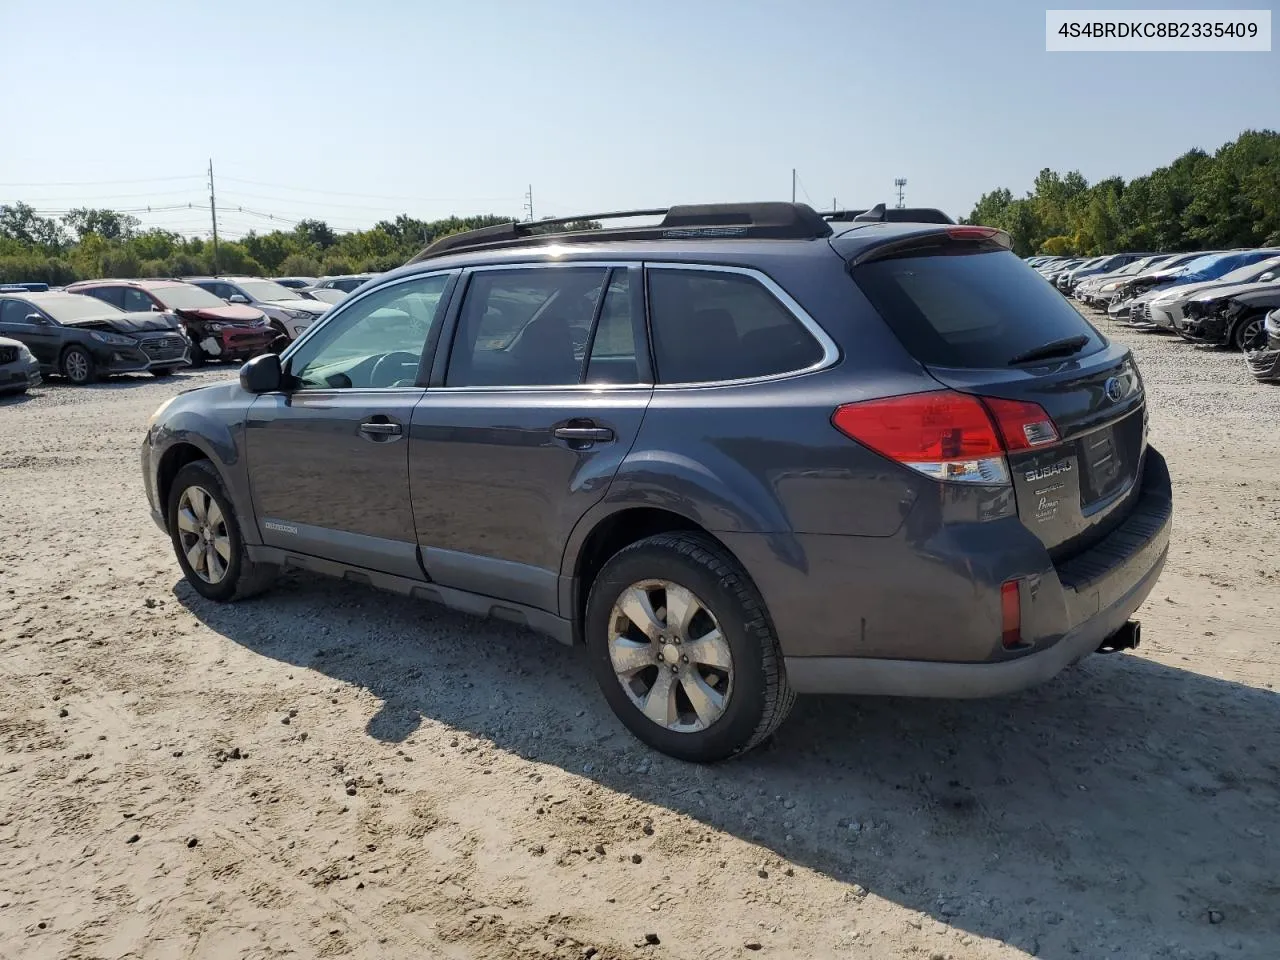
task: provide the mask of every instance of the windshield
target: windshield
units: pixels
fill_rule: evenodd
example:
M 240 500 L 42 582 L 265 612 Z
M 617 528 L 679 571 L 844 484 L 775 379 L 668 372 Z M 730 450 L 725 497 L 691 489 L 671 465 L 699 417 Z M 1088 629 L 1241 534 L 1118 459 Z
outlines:
M 179 285 L 149 288 L 149 292 L 168 309 L 200 309 L 214 307 L 220 308 L 225 306 L 224 302 L 212 294 L 195 285 L 183 284 Z
M 105 302 L 89 296 L 69 294 L 67 295 L 43 298 L 35 302 L 37 306 L 59 322 L 66 323 L 87 318 L 113 316 L 124 312 Z
M 299 300 L 304 299 L 295 292 L 273 281 L 262 279 L 236 281 L 236 285 L 248 295 L 251 300 L 260 301 L 289 300 Z
M 1067 301 L 1010 252 L 980 252 L 895 258 L 869 262 L 854 269 L 854 280 L 914 357 L 929 366 L 973 368 L 1004 368 L 1017 356 L 1047 343 L 1082 335 L 1087 341 L 1081 353 L 1090 353 L 1104 345 L 1101 337 Z

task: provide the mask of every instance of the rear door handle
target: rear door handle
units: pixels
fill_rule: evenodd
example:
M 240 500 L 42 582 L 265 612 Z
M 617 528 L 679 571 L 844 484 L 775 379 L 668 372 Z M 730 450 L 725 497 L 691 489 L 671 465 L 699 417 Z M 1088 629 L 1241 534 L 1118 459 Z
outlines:
M 397 437 L 402 434 L 402 428 L 400 424 L 388 422 L 365 422 L 360 424 L 359 431 L 371 439 L 379 439 Z
M 553 434 L 557 439 L 579 442 L 606 442 L 614 439 L 614 432 L 608 427 L 563 426 L 554 429 Z

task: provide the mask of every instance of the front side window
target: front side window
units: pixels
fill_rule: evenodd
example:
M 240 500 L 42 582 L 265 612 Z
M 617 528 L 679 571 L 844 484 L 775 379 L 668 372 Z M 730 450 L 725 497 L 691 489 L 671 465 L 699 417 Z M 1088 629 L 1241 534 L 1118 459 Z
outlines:
M 610 271 L 603 267 L 541 267 L 529 269 L 478 271 L 470 279 L 462 306 L 446 378 L 446 386 L 557 386 L 580 384 L 590 335 Z
M 424 348 L 443 311 L 442 298 L 451 275 L 437 274 L 397 283 L 365 295 L 330 318 L 288 358 L 287 365 L 297 389 L 335 389 L 399 387 L 415 385 Z
M 806 369 L 821 361 L 824 350 L 794 314 L 759 281 L 747 275 L 726 272 L 653 268 L 648 271 L 649 314 L 658 380 L 668 384 L 726 381 L 779 375 Z
M 9 324 L 26 324 L 28 315 L 35 312 L 34 308 L 21 301 L 10 299 L 0 301 L 0 323 Z

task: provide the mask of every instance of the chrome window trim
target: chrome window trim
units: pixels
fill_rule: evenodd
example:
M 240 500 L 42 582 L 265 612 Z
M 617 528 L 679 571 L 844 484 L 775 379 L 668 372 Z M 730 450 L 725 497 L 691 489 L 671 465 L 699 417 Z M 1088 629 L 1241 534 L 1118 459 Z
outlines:
M 784 289 L 766 274 L 756 268 L 687 262 L 647 261 L 642 262 L 646 278 L 645 303 L 649 305 L 647 286 L 648 272 L 652 269 L 664 269 L 741 275 L 755 280 L 782 304 L 818 343 L 822 349 L 822 357 L 813 364 L 801 369 L 757 377 L 722 380 L 674 383 L 662 383 L 660 370 L 654 388 L 665 391 L 698 388 L 747 385 L 773 382 L 813 373 L 829 368 L 840 360 L 840 352 L 838 346 L 810 314 Z M 652 318 L 646 317 L 646 327 L 652 335 Z

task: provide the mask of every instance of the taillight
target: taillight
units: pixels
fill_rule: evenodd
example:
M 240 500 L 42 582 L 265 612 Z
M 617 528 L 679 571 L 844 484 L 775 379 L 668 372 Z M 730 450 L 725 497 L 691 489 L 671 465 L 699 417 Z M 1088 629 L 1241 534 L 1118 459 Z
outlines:
M 1042 408 L 1032 403 L 983 398 L 953 391 L 943 390 L 841 405 L 832 416 L 833 425 L 844 434 L 884 456 L 938 480 L 1003 485 L 1011 483 L 1005 454 L 1058 441 L 1057 429 Z
M 1007 451 L 1015 452 L 1055 443 L 1060 439 L 1055 425 L 1043 409 L 1035 403 L 997 398 L 984 398 L 983 401 L 992 414 L 1000 431 Z
M 1015 579 L 1004 582 L 1001 587 L 1002 646 L 1006 649 L 1014 649 L 1022 644 L 1021 627 L 1020 592 L 1019 581 Z

